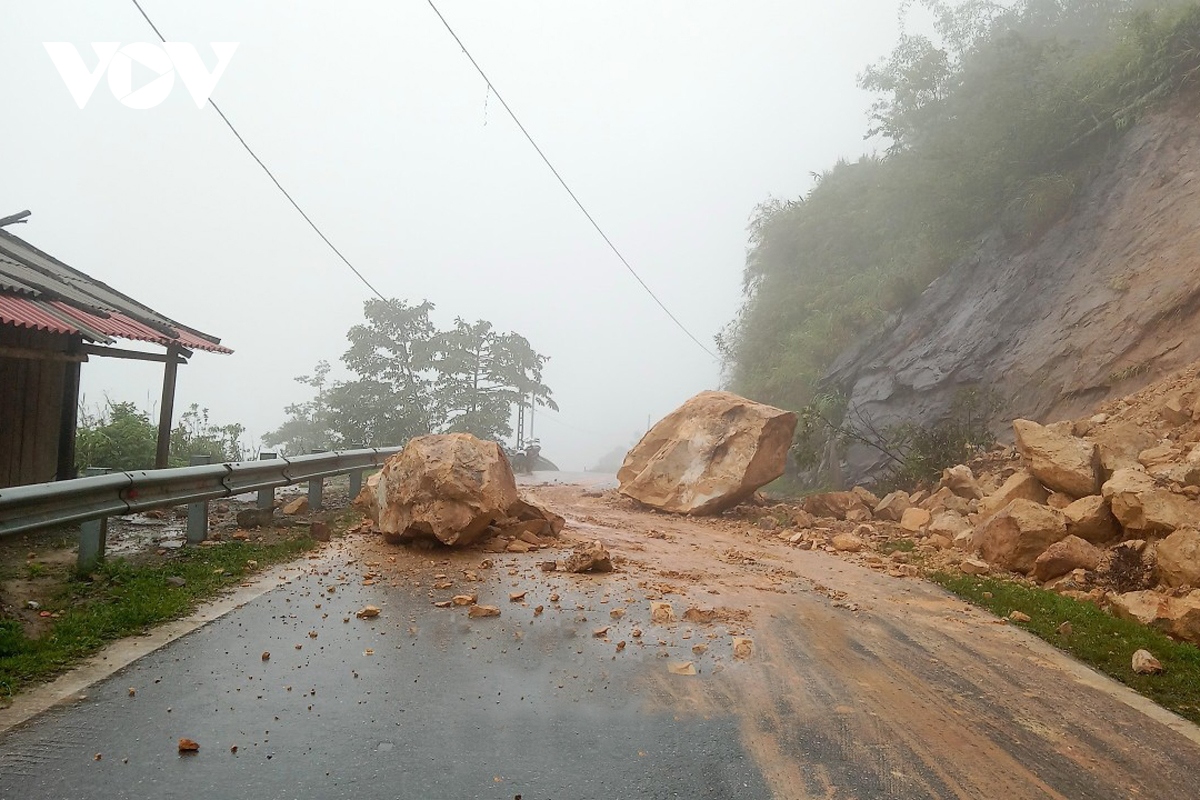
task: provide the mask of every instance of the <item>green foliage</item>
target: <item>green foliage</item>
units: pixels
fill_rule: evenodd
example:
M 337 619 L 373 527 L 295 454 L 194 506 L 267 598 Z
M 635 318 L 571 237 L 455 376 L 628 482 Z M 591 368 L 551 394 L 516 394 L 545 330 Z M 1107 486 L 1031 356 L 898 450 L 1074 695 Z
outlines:
M 76 463 L 80 472 L 89 467 L 106 467 L 118 471 L 145 469 L 153 467 L 155 461 L 157 429 L 147 413 L 141 411 L 131 402 L 108 403 L 99 413 L 89 413 L 85 408 L 80 410 L 76 441 Z
M 860 85 L 878 94 L 869 133 L 887 141 L 886 154 L 841 162 L 820 176 L 807 196 L 794 200 L 771 199 L 754 209 L 750 222 L 742 309 L 718 339 L 730 383 L 736 391 L 787 408 L 801 408 L 813 402 L 828 365 L 845 347 L 909 304 L 986 230 L 998 224 L 1016 248 L 1031 245 L 1070 209 L 1078 187 L 1110 142 L 1152 104 L 1194 86 L 1200 73 L 1200 3 L 1139 0 L 1023 0 L 1008 4 L 976 0 L 954 4 L 923 0 L 937 20 L 935 36 L 905 35 L 891 55 L 864 71 Z
M 157 426 L 148 412 L 140 410 L 131 402 L 108 403 L 101 411 L 93 412 L 80 408 L 76 440 L 76 465 L 81 472 L 88 467 L 103 467 L 118 471 L 149 469 L 154 467 L 157 447 Z M 240 460 L 245 455 L 240 441 L 245 429 L 239 424 L 216 426 L 210 423 L 208 410 L 193 404 L 182 414 L 170 437 L 169 466 L 187 466 L 192 455 L 210 455 L 215 462 Z
M 950 591 L 1004 618 L 1016 609 L 1031 617 L 1030 622 L 1016 624 L 1103 673 L 1129 686 L 1164 707 L 1200 724 L 1200 650 L 1189 644 L 1177 642 L 1153 629 L 1134 622 L 1115 618 L 1089 603 L 1079 602 L 1042 589 L 994 579 L 936 573 L 928 577 Z M 1145 648 L 1159 659 L 1165 669 L 1161 675 L 1137 675 L 1131 668 L 1132 653 Z M 1056 632 L 1064 622 L 1071 622 L 1072 631 L 1068 636 Z
M 366 301 L 363 322 L 352 327 L 348 333 L 350 345 L 342 360 L 356 378 L 345 382 L 329 382 L 329 362 L 319 362 L 314 374 L 296 379 L 318 391 L 310 401 L 286 407 L 289 417 L 280 428 L 264 437 L 264 443 L 292 452 L 369 445 L 396 445 L 428 432 L 467 431 L 481 438 L 499 440 L 511 435 L 511 419 L 514 406 L 534 403 L 557 410 L 549 389 L 542 381 L 542 370 L 548 358 L 536 352 L 525 338 L 515 333 L 498 333 L 488 321 L 467 322 L 457 318 L 453 328 L 439 332 L 428 317 L 435 306 L 426 301 L 414 306 L 397 299 Z

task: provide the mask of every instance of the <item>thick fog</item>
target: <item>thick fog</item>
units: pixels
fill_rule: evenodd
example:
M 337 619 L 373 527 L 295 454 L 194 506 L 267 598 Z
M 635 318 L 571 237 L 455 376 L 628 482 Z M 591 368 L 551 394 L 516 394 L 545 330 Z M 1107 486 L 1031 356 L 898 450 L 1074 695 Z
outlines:
M 548 456 L 567 469 L 584 469 L 698 391 L 720 385 L 720 365 L 675 327 L 614 256 L 539 159 L 425 1 L 328 3 L 215 0 L 204 4 L 142 0 L 167 40 L 193 43 L 211 67 L 210 41 L 240 43 L 212 96 L 305 210 L 384 295 L 436 303 L 435 322 L 484 319 L 521 334 L 551 359 L 544 374 L 561 412 L 537 411 L 534 433 Z M 869 96 L 855 87 L 857 74 L 892 48 L 899 34 L 899 0 L 814 3 L 611 0 L 605 3 L 440 1 L 440 9 L 583 203 L 667 307 L 707 346 L 739 307 L 748 215 L 767 196 L 798 197 L 835 159 L 862 154 Z M 210 409 L 214 423 L 244 423 L 251 446 L 284 420 L 284 406 L 310 393 L 293 380 L 323 358 L 337 364 L 369 292 L 306 225 L 208 106 L 198 109 L 180 82 L 161 106 L 137 111 L 119 103 L 104 79 L 81 111 L 42 44 L 70 41 L 93 67 L 91 43 L 157 40 L 131 1 L 6 3 L 0 60 L 6 70 L 0 217 L 28 207 L 34 216 L 9 231 L 184 324 L 221 337 L 233 356 L 198 353 L 180 371 L 178 410 L 193 402 Z M 157 407 L 162 366 L 94 358 L 83 367 L 85 402 L 96 406 L 106 397 Z

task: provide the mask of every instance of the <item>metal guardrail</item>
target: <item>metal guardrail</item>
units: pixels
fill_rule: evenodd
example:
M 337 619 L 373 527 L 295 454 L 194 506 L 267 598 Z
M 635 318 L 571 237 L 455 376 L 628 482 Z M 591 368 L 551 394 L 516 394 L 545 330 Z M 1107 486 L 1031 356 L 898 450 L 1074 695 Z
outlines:
M 89 544 L 97 545 L 95 555 L 89 552 L 88 561 L 103 554 L 103 521 L 110 517 L 177 505 L 206 503 L 211 500 L 301 483 L 317 484 L 316 497 L 320 497 L 320 482 L 327 477 L 349 473 L 360 479 L 362 471 L 381 466 L 386 459 L 402 449 L 397 447 L 321 453 L 266 460 L 115 473 L 55 482 L 0 489 L 0 537 L 54 526 L 100 520 L 100 525 L 84 525 L 100 535 L 101 541 L 91 544 L 81 539 L 81 567 Z M 196 538 L 189 529 L 189 540 L 203 540 L 204 531 Z

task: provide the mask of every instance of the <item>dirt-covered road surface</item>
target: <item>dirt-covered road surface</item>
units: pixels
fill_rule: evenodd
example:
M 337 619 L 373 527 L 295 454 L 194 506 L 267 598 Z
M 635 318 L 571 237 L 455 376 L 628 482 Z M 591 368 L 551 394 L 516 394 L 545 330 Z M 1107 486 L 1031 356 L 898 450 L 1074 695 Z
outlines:
M 915 578 L 892 577 L 830 554 L 798 550 L 742 520 L 692 520 L 640 511 L 614 493 L 577 486 L 539 485 L 527 493 L 569 520 L 559 545 L 524 554 L 393 547 L 366 533 L 333 542 L 316 558 L 260 579 L 269 590 L 46 712 L 0 736 L 0 798 L 115 797 L 598 798 L 1072 798 L 1180 798 L 1197 796 L 1200 731 L 1048 646 Z M 577 541 L 601 540 L 615 556 L 617 572 L 579 576 L 542 569 Z M 499 608 L 500 616 L 472 618 L 456 596 Z M 200 742 L 198 754 L 177 754 L 180 736 Z M 381 609 L 377 618 L 355 616 L 368 603 Z

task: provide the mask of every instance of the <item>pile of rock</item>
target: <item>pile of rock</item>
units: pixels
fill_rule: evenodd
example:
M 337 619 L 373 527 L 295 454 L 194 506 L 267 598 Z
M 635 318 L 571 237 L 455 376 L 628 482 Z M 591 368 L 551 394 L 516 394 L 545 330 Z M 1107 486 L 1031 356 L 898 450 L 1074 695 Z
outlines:
M 975 575 L 997 570 L 1018 573 L 1054 591 L 1099 603 L 1118 615 L 1156 627 L 1175 637 L 1200 644 L 1200 425 L 1200 403 L 1174 396 L 1165 400 L 1154 424 L 1100 414 L 1084 420 L 1044 426 L 1024 419 L 1012 423 L 1019 461 L 1004 472 L 975 474 L 964 464 L 945 471 L 935 492 L 894 492 L 877 501 L 864 489 L 808 497 L 803 510 L 811 515 L 857 522 L 876 521 L 867 531 L 882 537 L 911 537 L 925 550 L 947 554 L 943 560 Z

